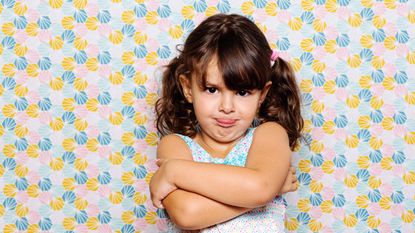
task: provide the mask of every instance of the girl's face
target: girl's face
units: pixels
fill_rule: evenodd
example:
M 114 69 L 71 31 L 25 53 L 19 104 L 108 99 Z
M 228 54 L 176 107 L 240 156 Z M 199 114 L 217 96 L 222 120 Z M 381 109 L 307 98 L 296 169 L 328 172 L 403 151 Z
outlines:
M 180 79 L 186 99 L 193 104 L 195 115 L 201 127 L 201 133 L 203 138 L 213 140 L 218 143 L 230 143 L 241 138 L 250 126 L 256 115 L 257 110 L 264 99 L 271 85 L 271 81 L 267 83 L 263 90 L 229 90 L 225 85 L 214 58 L 210 63 L 207 68 L 206 86 L 202 88 L 196 80 L 190 81 L 183 76 Z

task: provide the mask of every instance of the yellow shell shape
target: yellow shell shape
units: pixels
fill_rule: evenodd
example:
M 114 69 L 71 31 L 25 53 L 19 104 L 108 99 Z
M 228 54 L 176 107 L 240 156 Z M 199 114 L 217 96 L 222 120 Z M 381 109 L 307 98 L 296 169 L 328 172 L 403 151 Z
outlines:
M 385 78 L 382 83 L 382 84 L 385 89 L 390 91 L 394 89 L 395 87 L 395 82 L 394 78 L 387 76 L 389 77 L 385 77 Z
M 183 18 L 187 19 L 191 19 L 193 18 L 195 13 L 194 12 L 194 7 L 190 5 L 186 6 L 184 6 L 181 11 L 181 13 L 183 17 Z
M 411 145 L 415 144 L 415 132 L 411 132 L 407 134 L 404 137 L 405 142 L 410 145 Z
M 368 226 L 369 227 L 373 229 L 376 229 L 381 223 L 380 219 L 378 217 L 374 216 L 369 216 L 366 222 Z
M 88 17 L 85 23 L 86 28 L 91 31 L 94 31 L 98 29 L 99 21 L 97 18 L 98 17 Z
M 251 1 L 245 1 L 247 2 L 243 2 L 241 6 L 241 10 L 243 14 L 248 15 L 252 15 L 254 13 L 255 7 L 254 3 Z
M 332 13 L 336 12 L 337 10 L 337 0 L 327 0 L 325 6 L 326 10 Z
M 413 171 L 408 171 L 410 172 L 405 172 L 402 178 L 403 178 L 404 182 L 407 184 L 414 184 L 415 182 L 415 172 Z
M 324 102 L 321 102 L 317 100 L 313 100 L 312 105 L 311 103 L 311 108 L 313 112 L 319 113 L 323 113 L 321 112 L 323 111 L 325 107 Z
M 135 203 L 135 204 L 140 205 L 144 204 L 147 200 L 147 196 L 144 194 L 139 192 L 135 192 L 133 198 L 133 199 Z
M 22 217 L 26 216 L 27 215 L 29 211 L 28 207 L 24 205 L 19 203 L 18 205 L 17 203 L 16 209 L 15 211 L 17 216 Z
M 331 53 L 332 53 L 332 54 L 336 52 L 337 48 L 337 44 L 335 40 L 327 40 L 325 44 L 324 43 L 324 48 L 326 52 Z
M 72 71 L 75 67 L 75 59 L 72 57 L 66 57 L 62 60 L 61 64 L 64 70 L 68 71 Z
M 318 60 L 314 60 L 312 64 L 312 69 L 317 73 L 323 73 L 326 67 L 326 64 L 325 63 Z
M 396 38 L 393 36 L 389 36 L 385 38 L 384 43 L 385 48 L 389 50 L 394 50 L 396 47 Z
M 154 25 L 158 23 L 158 15 L 156 11 L 151 11 L 147 12 L 147 14 L 145 18 L 147 23 L 153 25 Z
M 406 58 L 410 65 L 411 64 L 415 64 L 415 51 L 413 52 L 409 52 L 406 57 Z
M 124 92 L 124 93 L 121 98 L 122 103 L 128 106 L 132 106 L 134 103 L 134 101 L 136 98 L 133 92 L 129 91 L 131 92 Z
M 132 185 L 136 179 L 134 173 L 132 172 L 123 172 L 121 176 L 121 181 L 126 185 Z
M 356 68 L 360 66 L 362 62 L 360 56 L 357 54 L 354 55 L 349 57 L 347 60 L 348 65 L 352 68 Z
M 323 87 L 324 91 L 328 94 L 334 94 L 336 90 L 336 84 L 334 80 L 328 80 L 324 83 Z
M 98 111 L 98 109 L 99 101 L 95 98 L 92 98 L 88 99 L 86 103 L 86 107 L 88 111 L 94 112 Z
M 284 223 L 285 228 L 290 231 L 294 231 L 298 229 L 299 225 L 299 223 L 297 219 L 295 218 L 289 218 L 291 219 L 287 219 Z
M 313 84 L 312 80 L 308 79 L 303 79 L 302 81 L 301 79 L 300 85 L 300 89 L 302 92 L 309 93 L 313 90 Z
M 87 180 L 86 185 L 87 189 L 93 191 L 97 191 L 99 187 L 99 183 L 97 178 L 91 178 Z
M 313 28 L 316 32 L 324 32 L 326 30 L 327 24 L 326 22 L 321 20 L 322 19 L 316 18 L 313 22 L 312 24 Z
M 382 183 L 382 181 L 379 177 L 371 176 L 370 176 L 368 180 L 368 182 L 369 186 L 373 189 L 375 189 L 379 188 Z
M 10 198 L 15 196 L 17 192 L 17 189 L 15 185 L 13 184 L 5 184 L 3 187 L 3 193 L 5 196 Z
M 183 31 L 180 25 L 178 25 L 171 27 L 169 30 L 169 34 L 173 39 L 177 39 L 182 37 L 184 32 Z
M 158 56 L 156 52 L 150 52 L 150 54 L 149 52 L 145 58 L 146 61 L 148 65 L 150 65 L 154 66 L 158 64 Z
M 63 5 L 63 0 L 49 0 L 49 6 L 50 4 L 51 8 L 56 9 L 61 8 Z
M 355 215 L 353 214 L 346 216 L 343 220 L 343 221 L 345 225 L 346 226 L 350 228 L 354 227 L 357 223 L 357 219 Z
M 381 16 L 377 15 L 373 17 L 372 22 L 375 27 L 379 29 L 380 28 L 384 27 L 387 22 L 386 23 L 386 18 L 385 18 Z
M 300 46 L 303 51 L 308 52 L 312 52 L 314 49 L 314 43 L 312 39 L 308 38 L 307 38 L 305 39 L 304 39 L 300 42 Z
M 87 40 L 80 37 L 76 37 L 73 43 L 75 48 L 78 50 L 84 50 L 86 49 L 88 45 L 88 41 Z
M 13 36 L 15 32 L 15 28 L 13 23 L 11 22 L 7 22 L 2 25 L 2 31 L 4 35 L 9 36 Z
M 15 14 L 21 16 L 22 16 L 27 12 L 28 8 L 29 7 L 25 4 L 21 2 L 16 2 L 13 8 Z
M 350 188 L 354 188 L 356 187 L 358 183 L 358 179 L 356 175 L 347 175 L 345 179 L 344 180 L 345 185 Z
M 278 8 L 277 4 L 274 2 L 267 2 L 266 6 L 265 7 L 265 13 L 270 16 L 276 16 L 278 12 L 277 10 Z
M 371 48 L 373 45 L 373 37 L 370 35 L 363 35 L 362 37 L 361 35 L 360 42 L 362 46 L 362 47 L 367 48 Z
M 135 61 L 135 56 L 134 52 L 130 51 L 129 51 L 122 53 L 122 62 L 125 64 L 133 65 Z
M 89 217 L 86 223 L 87 228 L 92 231 L 96 231 L 98 228 L 100 224 L 98 218 L 96 217 Z
M 64 98 L 62 102 L 62 106 L 64 110 L 70 112 L 74 110 L 75 108 L 75 100 L 72 98 Z
M 360 100 L 358 96 L 356 95 L 352 95 L 348 97 L 347 97 L 346 101 L 346 105 L 351 108 L 353 109 L 358 107 L 360 104 Z
M 127 10 L 123 12 L 121 16 L 122 21 L 127 24 L 133 24 L 135 21 L 136 16 L 133 10 Z
M 63 208 L 64 204 L 64 202 L 62 198 L 61 197 L 57 197 L 59 198 L 54 199 L 51 201 L 50 201 L 49 205 L 52 210 L 57 211 L 61 210 Z
M 324 186 L 323 187 L 323 183 L 315 180 L 312 180 L 310 184 L 310 190 L 315 193 L 320 193 L 322 190 Z
M 49 43 L 50 47 L 54 50 L 58 50 L 62 49 L 64 43 L 61 37 L 57 36 L 53 38 L 49 41 Z
M 74 202 L 74 205 L 76 209 L 81 210 L 85 210 L 88 206 L 88 202 L 87 200 L 80 197 L 77 197 Z
M 28 173 L 29 170 L 28 167 L 27 167 L 23 165 L 18 164 L 15 169 L 15 171 L 14 171 L 17 176 L 23 178 L 21 177 L 25 177 Z
M 352 15 L 348 18 L 348 23 L 353 27 L 359 27 L 362 23 L 362 18 L 360 14 L 358 13 L 356 13 Z
M 133 224 L 136 218 L 133 211 L 126 211 L 122 213 L 121 217 L 122 221 L 126 224 Z
M 37 23 L 28 23 L 25 30 L 28 35 L 34 37 L 38 35 L 39 29 Z
M 116 112 L 112 114 L 110 114 L 109 119 L 110 123 L 114 125 L 120 125 L 124 120 L 124 118 L 121 112 Z
M 392 158 L 390 157 L 383 157 L 380 164 L 381 164 L 382 169 L 386 170 L 390 170 L 394 167 Z
M 369 201 L 368 197 L 365 195 L 361 195 L 357 197 L 355 202 L 359 208 L 366 209 L 368 207 Z
M 357 147 L 359 143 L 359 139 L 358 139 L 357 135 L 350 135 L 352 136 L 347 136 L 346 139 L 346 145 L 350 148 L 355 148 Z
M 383 140 L 380 138 L 378 138 L 374 136 L 372 136 L 369 141 L 369 144 L 372 149 L 377 150 L 381 149 L 381 148 L 383 144 Z
M 119 165 L 123 162 L 124 158 L 120 152 L 115 152 L 117 153 L 111 153 L 109 157 L 109 161 L 114 165 Z
M 135 138 L 134 134 L 131 132 L 127 132 L 122 135 L 121 139 L 124 144 L 128 146 L 132 146 L 134 143 L 136 139 Z
M 301 6 L 303 10 L 308 11 L 313 11 L 314 7 L 314 1 L 310 0 L 302 0 L 301 2 Z
M 332 174 L 334 171 L 334 165 L 333 161 L 329 160 L 327 160 L 323 162 L 322 167 L 322 171 L 327 174 Z
M 49 164 L 52 170 L 55 171 L 59 171 L 63 169 L 64 165 L 64 160 L 63 162 L 62 158 L 58 157 L 59 158 L 55 158 L 51 159 L 50 164 Z
M 62 224 L 64 229 L 69 230 L 74 230 L 77 224 L 76 220 L 74 219 L 76 218 L 70 217 L 66 217 L 65 219 L 64 217 Z
M 311 161 L 309 160 L 300 160 L 298 164 L 298 168 L 299 168 L 301 172 L 306 173 L 310 172 L 311 168 Z
M 96 138 L 92 138 L 88 140 L 86 144 L 87 149 L 92 152 L 96 152 L 98 150 L 99 144 L 98 140 Z
M 331 134 L 335 133 L 336 126 L 334 122 L 332 121 L 328 121 L 324 122 L 324 123 L 322 127 L 323 131 L 327 134 Z
M 156 133 L 152 132 L 150 133 L 148 133 L 145 138 L 146 143 L 151 146 L 156 146 L 158 142 L 158 137 Z
M 2 71 L 4 75 L 8 77 L 12 77 L 16 75 L 17 70 L 14 64 L 4 64 L 2 68 Z M 33 65 L 32 63 L 31 65 Z
M 66 151 L 70 151 L 68 152 L 74 151 L 75 147 L 76 147 L 76 143 L 74 139 L 72 138 L 67 138 L 62 141 L 62 146 L 65 150 Z
M 56 77 L 58 78 L 53 79 L 49 82 L 49 86 L 50 86 L 52 90 L 57 91 L 63 90 L 62 89 L 64 85 L 64 83 L 61 77 Z
M 359 156 L 357 160 L 357 164 L 360 168 L 365 169 L 367 169 L 370 165 L 370 158 L 367 156 Z
M 88 2 L 87 0 L 74 0 L 73 3 L 74 7 L 78 9 L 78 10 L 80 9 L 84 9 L 86 6 Z
M 109 199 L 112 204 L 120 204 L 122 202 L 123 198 L 123 196 L 121 192 L 119 191 L 115 192 L 114 192 L 109 195 Z
M 323 213 L 331 213 L 333 209 L 333 204 L 331 200 L 325 200 L 322 202 L 320 207 Z
M 74 29 L 75 23 L 75 18 L 72 16 L 64 16 L 61 21 L 61 24 L 63 28 L 67 30 L 71 30 Z
M 365 129 L 369 129 L 371 127 L 371 123 L 370 116 L 360 116 L 358 120 L 358 124 L 360 128 Z
M 288 23 L 288 24 L 291 29 L 291 30 L 296 31 L 300 30 L 302 28 L 303 24 L 303 23 L 300 17 L 295 17 L 291 19 Z
M 138 125 L 144 125 L 148 120 L 148 119 L 147 115 L 145 115 L 139 112 L 137 112 L 134 116 L 134 123 Z
M 323 224 L 320 222 L 314 219 L 311 219 L 308 224 L 309 229 L 313 232 L 320 232 L 323 227 Z
M 2 114 L 3 112 L 4 117 L 11 118 L 13 118 L 17 112 L 17 110 L 14 105 L 15 104 L 8 104 L 4 105 L 2 109 Z
M 99 67 L 99 63 L 97 58 L 88 58 L 85 65 L 86 65 L 87 69 L 90 71 L 97 71 Z
M 385 210 L 389 210 L 390 209 L 392 205 L 392 201 L 390 197 L 383 197 L 379 200 L 379 204 L 381 208 Z
M 415 215 L 413 211 L 409 210 L 407 210 L 402 214 L 401 218 L 403 222 L 408 223 L 413 223 L 414 219 L 415 219 Z
M 124 78 L 121 72 L 114 72 L 116 73 L 111 73 L 109 77 L 110 82 L 115 85 L 119 85 L 119 84 L 123 83 L 124 79 Z
M 77 118 L 74 123 L 75 129 L 79 131 L 85 131 L 88 126 L 88 123 L 86 119 L 83 119 Z
M 34 144 L 35 145 L 29 145 L 26 152 L 27 152 L 28 156 L 31 158 L 37 158 L 39 155 L 39 150 L 38 145 Z
M 208 17 L 218 13 L 220 11 L 214 6 L 210 6 L 206 9 L 205 14 L 207 17 Z

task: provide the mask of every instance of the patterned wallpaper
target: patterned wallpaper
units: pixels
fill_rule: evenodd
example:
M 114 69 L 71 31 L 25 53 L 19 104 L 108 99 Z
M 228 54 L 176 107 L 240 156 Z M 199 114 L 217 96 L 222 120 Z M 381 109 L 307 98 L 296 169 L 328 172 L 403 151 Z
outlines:
M 295 151 L 293 164 L 296 168 L 300 186 L 297 192 L 285 195 L 288 204 L 286 226 L 290 232 L 414 232 L 415 225 L 415 1 L 409 0 L 255 0 L 239 1 L 217 0 L 153 1 L 135 0 L 31 0 L 0 0 L 0 232 L 158 232 L 165 229 L 165 213 L 152 207 L 147 185 L 157 167 L 153 163 L 157 141 L 153 110 L 158 91 L 161 67 L 176 55 L 176 44 L 182 44 L 187 35 L 206 17 L 218 12 L 243 14 L 256 22 L 266 35 L 271 45 L 294 67 L 302 93 L 305 127 L 305 142 Z

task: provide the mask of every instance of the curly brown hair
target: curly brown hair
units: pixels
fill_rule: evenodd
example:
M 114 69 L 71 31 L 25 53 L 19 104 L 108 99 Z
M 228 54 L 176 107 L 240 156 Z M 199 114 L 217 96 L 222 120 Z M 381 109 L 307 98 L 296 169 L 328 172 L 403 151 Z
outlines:
M 205 86 L 207 67 L 212 58 L 216 58 L 219 70 L 222 75 L 226 87 L 231 90 L 251 90 L 255 89 L 262 90 L 268 81 L 272 81 L 272 85 L 264 101 L 259 109 L 257 119 L 260 123 L 273 121 L 283 126 L 287 132 L 291 149 L 298 145 L 304 123 L 301 115 L 300 96 L 294 73 L 289 64 L 281 58 L 277 58 L 274 64 L 270 66 L 270 59 L 272 51 L 263 33 L 252 21 L 243 16 L 235 14 L 217 14 L 207 18 L 190 33 L 179 56 L 175 58 L 167 65 L 162 78 L 162 91 L 161 96 L 156 103 L 156 125 L 159 132 L 162 136 L 172 133 L 179 133 L 193 138 L 198 132 L 196 119 L 192 104 L 186 101 L 178 76 L 183 76 L 188 79 L 197 78 Z

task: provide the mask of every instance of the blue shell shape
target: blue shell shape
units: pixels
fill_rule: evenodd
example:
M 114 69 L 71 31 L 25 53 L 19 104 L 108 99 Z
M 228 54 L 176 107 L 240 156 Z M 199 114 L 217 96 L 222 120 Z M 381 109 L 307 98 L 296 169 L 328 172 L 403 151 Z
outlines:
M 312 54 L 307 52 L 306 53 L 302 53 L 300 57 L 301 62 L 305 65 L 311 65 L 314 60 L 314 58 Z
M 72 191 L 65 191 L 62 196 L 63 201 L 67 202 L 65 203 L 69 203 L 69 204 L 74 202 L 76 198 L 76 196 L 74 192 Z
M 367 62 L 372 60 L 373 55 L 374 55 L 372 50 L 367 48 L 366 48 L 362 50 L 359 55 L 362 60 Z
M 405 198 L 404 193 L 403 195 L 402 191 L 396 191 L 392 193 L 391 196 L 392 201 L 396 204 L 402 203 Z
M 336 38 L 336 42 L 339 47 L 347 47 L 349 45 L 350 41 L 350 39 L 348 35 L 346 34 L 342 34 L 340 35 Z
M 146 87 L 143 85 L 139 85 L 138 87 L 134 88 L 133 92 L 135 96 L 139 99 L 141 99 L 145 97 L 146 97 L 147 93 Z
M 337 1 L 340 6 L 346 6 L 350 4 L 350 0 L 339 0 Z
M 405 112 L 400 111 L 396 113 L 393 116 L 394 122 L 397 124 L 403 124 L 407 121 L 407 117 L 405 113 Z
M 43 57 L 37 62 L 39 63 L 37 63 L 40 69 L 43 70 L 48 70 L 50 69 L 52 65 L 51 61 L 49 57 Z
M 88 57 L 85 51 L 81 50 L 83 51 L 78 51 L 74 53 L 74 58 L 76 63 L 79 64 L 84 64 L 87 60 Z
M 335 207 L 343 207 L 346 201 L 344 195 L 342 194 L 336 194 L 332 199 L 332 201 Z
M 372 94 L 370 90 L 366 89 L 363 89 L 359 91 L 358 95 L 360 100 L 364 101 L 365 102 L 369 102 L 371 100 L 372 96 Z
M 15 159 L 13 158 L 6 158 L 3 162 L 2 164 L 4 168 L 10 170 L 14 170 L 17 164 L 16 163 Z
M 52 183 L 50 179 L 46 177 L 45 177 L 41 179 L 38 183 L 39 188 L 43 191 L 47 191 L 51 189 L 52 185 Z
M 372 163 L 379 163 L 383 157 L 382 154 L 382 152 L 378 150 L 373 150 L 375 151 L 371 151 L 369 154 L 369 158 Z
M 80 212 L 75 213 L 75 216 L 74 217 L 76 221 L 78 224 L 82 224 L 86 222 L 88 218 L 88 216 L 85 210 L 81 210 Z
M 386 34 L 384 30 L 380 28 L 381 29 L 375 29 L 372 34 L 372 36 L 376 42 L 383 42 L 385 40 L 386 36 Z
M 121 151 L 121 154 L 126 157 L 131 158 L 135 155 L 136 151 L 135 150 L 132 146 L 124 146 Z
M 324 118 L 322 114 L 318 113 L 319 114 L 313 115 L 311 120 L 314 126 L 319 127 L 321 127 L 324 123 L 325 122 Z
M 133 169 L 135 170 L 133 171 L 136 178 L 141 179 L 145 178 L 147 175 L 147 169 L 142 165 L 139 166 Z
M 16 43 L 15 39 L 13 37 L 7 36 L 2 40 L 2 44 L 4 48 L 9 49 L 13 49 L 15 47 Z
M 134 134 L 137 139 L 142 139 L 146 137 L 147 133 L 148 133 L 146 128 L 143 126 L 142 125 L 138 126 L 138 127 L 134 129 Z
M 369 179 L 370 175 L 370 174 L 367 169 L 360 169 L 357 173 L 356 175 L 360 181 L 366 182 Z
M 137 218 L 144 218 L 142 217 L 146 216 L 147 212 L 146 207 L 144 205 L 140 205 L 135 207 L 134 207 L 133 211 L 134 213 Z
M 82 9 L 80 10 L 75 11 L 73 17 L 74 17 L 76 22 L 79 23 L 85 23 L 87 19 L 88 16 L 85 10 Z
M 13 21 L 14 26 L 15 24 L 16 29 L 25 29 L 27 25 L 27 20 L 25 16 L 17 16 Z
M 313 13 L 309 11 L 304 11 L 301 15 L 300 17 L 302 21 L 303 22 L 307 24 L 312 24 L 315 19 L 315 17 Z
M 401 30 L 397 32 L 395 36 L 396 40 L 400 43 L 406 43 L 408 42 L 410 37 L 409 36 L 408 32 L 405 30 Z
M 157 10 L 157 14 L 161 17 L 159 18 L 168 18 L 171 14 L 172 12 L 169 6 L 162 4 L 164 5 L 160 5 Z
M 307 106 L 311 104 L 313 100 L 313 98 L 311 94 L 309 93 L 303 93 L 301 94 L 302 98 L 302 104 L 305 106 Z
M 63 161 L 69 163 L 67 164 L 71 164 L 75 161 L 76 157 L 74 152 L 66 151 L 65 151 L 62 156 L 62 159 Z
M 341 75 L 336 77 L 335 80 L 337 86 L 341 88 L 345 87 L 347 86 L 349 82 L 349 78 L 344 74 Z
M 336 167 L 345 167 L 347 163 L 347 160 L 345 156 L 343 155 L 338 155 L 334 157 L 333 161 Z
M 323 200 L 323 199 L 320 193 L 314 193 L 310 195 L 310 201 L 313 206 L 317 206 L 321 205 L 321 204 Z
M 65 71 L 62 75 L 62 79 L 65 83 L 72 84 L 74 81 L 76 77 L 74 73 L 71 71 Z
M 381 194 L 379 190 L 377 189 L 373 189 L 375 190 L 370 190 L 368 193 L 368 197 L 370 201 L 377 203 L 380 199 L 381 198 Z
M 16 147 L 18 151 L 24 151 L 26 150 L 28 146 L 28 142 L 27 142 L 26 138 L 20 138 L 16 139 L 15 143 L 15 147 Z
M 165 59 L 169 58 L 171 54 L 171 51 L 169 47 L 165 45 L 162 46 L 157 49 L 157 53 L 160 58 Z
M 316 5 L 324 5 L 326 2 L 326 0 L 316 0 L 314 1 Z
M 340 115 L 334 118 L 334 122 L 338 128 L 345 128 L 347 126 L 348 122 L 348 120 L 346 116 L 344 115 Z
M 123 225 L 121 229 L 121 233 L 134 233 L 135 231 L 134 227 L 130 224 L 127 224 Z
M 17 203 L 15 199 L 13 198 L 5 198 L 3 202 L 3 206 L 8 210 L 15 210 Z
M 357 137 L 358 137 L 360 141 L 364 142 L 368 142 L 369 141 L 371 137 L 371 132 L 370 134 L 369 130 L 363 129 L 361 131 L 360 129 L 357 135 Z
M 100 10 L 97 16 L 97 18 L 99 22 L 104 24 L 108 23 L 111 19 L 111 15 L 109 11 L 107 10 Z
M 50 139 L 48 138 L 43 138 L 39 141 L 38 145 L 41 151 L 47 151 L 51 150 L 52 146 L 52 143 Z
M 321 73 L 317 73 L 313 75 L 312 80 L 314 85 L 318 87 L 320 87 L 324 85 L 325 81 L 324 75 Z
M 79 132 L 74 135 L 74 140 L 75 140 L 77 144 L 82 145 L 83 145 L 87 142 L 88 138 L 87 134 L 83 131 Z
M 145 5 L 143 4 L 139 4 L 134 7 L 134 11 L 137 17 L 140 18 L 146 16 L 147 12 L 147 9 Z
M 71 30 L 65 30 L 62 34 L 61 36 L 62 40 L 68 43 L 72 43 L 76 37 L 74 32 Z
M 103 51 L 99 53 L 97 58 L 100 64 L 109 64 L 112 58 L 110 53 L 107 51 Z
M 311 218 L 309 214 L 304 212 L 301 212 L 301 213 L 297 215 L 297 219 L 300 224 L 302 224 L 307 225 L 309 222 Z
M 127 185 L 125 186 L 121 189 L 121 193 L 122 193 L 124 197 L 128 197 L 129 198 L 133 197 L 134 193 L 135 195 L 135 190 L 131 185 Z
M 48 98 L 43 98 L 36 104 L 39 106 L 40 110 L 45 111 L 47 111 L 51 109 L 52 105 L 51 100 Z
M 27 59 L 24 57 L 17 57 L 14 62 L 15 67 L 16 65 L 17 70 L 25 70 L 27 68 L 28 64 Z
M 133 78 L 135 76 L 136 72 L 133 66 L 131 65 L 126 65 L 121 69 L 121 73 L 122 73 L 124 77 L 131 78 Z
M 407 73 L 404 71 L 398 71 L 394 76 L 394 78 L 398 84 L 405 84 L 407 82 L 408 78 Z
M 253 0 L 253 2 L 256 8 L 262 9 L 263 8 L 266 6 L 267 0 Z
M 134 117 L 134 116 L 136 112 L 132 106 L 125 106 L 123 107 L 121 112 L 123 116 L 127 118 L 131 118 Z
M 313 139 L 310 133 L 306 133 L 304 136 L 304 139 L 303 139 L 306 145 L 310 145 L 312 143 Z
M 16 125 L 16 123 L 14 119 L 12 118 L 5 118 L 2 123 L 3 128 L 7 130 L 11 130 L 10 131 L 15 129 Z
M 137 58 L 142 58 L 146 57 L 148 52 L 147 51 L 146 47 L 145 46 L 141 44 L 141 45 L 136 46 L 134 49 L 134 53 Z
M 27 218 L 23 217 L 24 218 L 18 218 L 15 222 L 15 224 L 18 230 L 22 231 L 27 230 L 29 223 L 28 225 L 28 221 Z
M 383 118 L 383 113 L 379 110 L 373 110 L 375 111 L 371 111 L 370 115 L 370 119 L 375 123 L 381 123 L 384 117 Z
M 14 103 L 15 106 L 18 111 L 22 111 L 26 110 L 29 104 L 25 97 L 20 97 L 16 99 Z
M 374 13 L 372 9 L 370 8 L 364 8 L 360 13 L 361 16 L 363 20 L 370 21 L 373 19 L 374 15 Z
M 107 105 L 111 102 L 112 98 L 109 92 L 107 91 L 103 91 L 105 92 L 100 93 L 97 98 L 99 103 L 102 105 Z
M 321 154 L 313 154 L 312 156 L 311 154 L 311 159 L 310 159 L 312 164 L 314 167 L 318 167 L 321 166 L 324 161 L 324 160 Z
M 99 183 L 103 185 L 109 184 L 110 183 L 112 178 L 110 173 L 106 171 L 102 172 L 98 175 L 98 179 L 97 177 Z
M 181 24 L 181 28 L 186 32 L 188 32 L 193 31 L 193 30 L 195 27 L 194 21 L 192 20 L 186 19 L 182 21 Z
M 47 218 L 42 218 L 39 222 L 38 224 L 41 230 L 43 231 L 47 231 L 51 229 L 52 225 L 52 221 L 49 218 L 45 217 Z
M 3 80 L 2 85 L 3 87 L 8 90 L 12 90 L 14 89 L 16 85 L 16 81 L 12 78 L 7 77 Z
M 231 8 L 228 0 L 222 0 L 218 2 L 217 6 L 216 6 L 218 10 L 222 13 L 228 13 Z
M 16 188 L 20 191 L 22 191 L 26 190 L 29 184 L 26 178 L 24 177 L 22 178 L 17 178 L 15 182 L 15 184 Z
M 195 0 L 193 4 L 193 6 L 197 13 L 198 12 L 200 13 L 205 12 L 206 8 L 207 10 L 207 5 L 205 0 Z
M 279 50 L 284 51 L 288 50 L 289 49 L 291 45 L 289 40 L 287 39 L 289 38 L 283 37 L 279 39 L 278 39 L 276 43 L 276 44 L 279 49 Z
M 318 32 L 320 33 L 315 33 L 313 36 L 313 42 L 318 46 L 323 46 L 326 42 L 326 38 L 324 33 L 322 32 Z
M 124 35 L 128 37 L 130 37 L 134 36 L 134 35 L 136 31 L 135 27 L 134 26 L 129 24 L 125 24 L 122 28 L 121 31 L 123 34 Z
M 311 177 L 310 174 L 306 173 L 301 173 L 298 177 L 298 182 L 303 185 L 309 185 L 311 181 Z
M 79 92 L 75 92 L 74 95 L 74 99 L 77 104 L 82 105 L 86 103 L 88 99 L 88 97 L 85 91 L 81 91 Z
M 100 144 L 103 145 L 109 145 L 111 142 L 111 136 L 108 132 L 104 132 L 99 134 L 97 139 Z
M 166 212 L 166 210 L 162 209 L 158 209 L 157 208 L 156 213 L 159 218 L 167 218 L 168 216 Z
M 288 9 L 291 5 L 291 4 L 290 0 L 277 0 L 277 5 L 280 9 L 284 10 Z
M 366 221 L 368 219 L 369 215 L 368 211 L 365 209 L 358 209 L 355 214 L 356 218 L 361 221 Z
M 110 212 L 105 210 L 105 211 L 99 213 L 97 217 L 100 223 L 102 224 L 106 224 L 110 222 L 112 218 Z
M 403 164 L 405 162 L 406 158 L 405 154 L 401 151 L 396 151 L 392 156 L 392 158 L 395 164 Z
M 51 24 L 51 20 L 50 20 L 49 16 L 42 16 L 38 19 L 37 23 L 40 29 L 46 29 L 50 28 Z
M 13 8 L 15 4 L 15 0 L 1 0 L 1 2 L 0 2 L 3 6 L 5 8 Z
M 88 179 L 88 177 L 85 171 L 82 171 L 78 173 L 75 173 L 74 177 L 75 181 L 79 184 L 85 184 Z
M 72 112 L 64 112 L 62 115 L 61 120 L 62 118 L 63 122 L 70 124 L 73 124 L 76 119 L 76 117 L 74 113 Z

